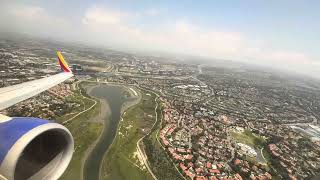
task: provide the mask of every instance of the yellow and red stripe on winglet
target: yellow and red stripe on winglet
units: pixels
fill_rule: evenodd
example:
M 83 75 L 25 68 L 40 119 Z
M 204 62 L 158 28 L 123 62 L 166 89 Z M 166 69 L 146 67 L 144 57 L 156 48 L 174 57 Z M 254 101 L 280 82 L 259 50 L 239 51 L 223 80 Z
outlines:
M 58 58 L 59 64 L 61 68 L 61 70 L 63 70 L 65 72 L 71 72 L 71 71 L 68 65 L 64 59 L 60 51 L 57 51 Z

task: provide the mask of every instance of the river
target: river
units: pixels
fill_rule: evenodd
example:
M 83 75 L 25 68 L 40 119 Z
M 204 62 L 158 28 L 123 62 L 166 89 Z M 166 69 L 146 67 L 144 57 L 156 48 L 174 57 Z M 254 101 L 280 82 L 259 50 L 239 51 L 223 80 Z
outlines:
M 106 101 L 110 108 L 110 114 L 102 120 L 105 120 L 104 126 L 105 126 L 101 136 L 95 147 L 93 148 L 85 162 L 84 169 L 84 180 L 98 180 L 100 174 L 99 169 L 100 171 L 100 164 L 101 164 L 105 153 L 108 148 L 112 143 L 117 131 L 117 127 L 120 119 L 121 113 L 121 108 L 123 103 L 127 101 L 123 93 L 124 92 L 124 88 L 120 86 L 106 85 L 98 85 L 93 88 L 89 93 L 89 95 Z

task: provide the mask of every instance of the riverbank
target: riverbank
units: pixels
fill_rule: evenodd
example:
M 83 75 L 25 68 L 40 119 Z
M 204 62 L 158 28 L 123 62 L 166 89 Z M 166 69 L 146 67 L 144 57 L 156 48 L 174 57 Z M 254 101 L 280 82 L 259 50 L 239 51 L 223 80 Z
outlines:
M 135 104 L 138 98 L 138 97 L 131 95 L 135 92 L 130 92 L 129 88 L 121 85 L 115 85 L 99 83 L 89 82 L 90 84 L 94 83 L 96 85 L 87 91 L 89 95 L 99 99 L 103 102 L 104 100 L 108 106 L 107 111 L 110 111 L 109 116 L 104 116 L 101 118 L 104 122 L 104 126 L 103 131 L 95 146 L 89 151 L 84 164 L 83 177 L 84 180 L 99 179 L 99 175 L 101 167 L 101 163 L 105 154 L 109 148 L 113 141 L 116 134 L 118 125 L 120 121 L 120 117 L 123 112 L 128 108 Z M 105 108 L 100 112 L 104 115 Z
M 103 123 L 103 129 L 100 135 L 96 140 L 89 148 L 85 154 L 82 164 L 81 179 L 82 180 L 84 179 L 84 175 L 83 174 L 84 170 L 85 162 L 90 154 L 91 154 L 93 149 L 97 144 L 101 138 L 102 134 L 104 133 L 107 128 L 106 127 L 109 122 L 103 119 L 110 118 L 111 111 L 108 102 L 104 99 L 99 99 L 101 104 L 100 113 L 89 121 L 94 122 Z M 94 83 L 97 85 L 91 86 L 90 86 L 86 89 L 87 93 L 88 94 L 90 95 L 93 88 L 100 85 L 99 83 Z M 92 83 L 91 81 L 90 83 Z
M 80 89 L 75 91 L 75 92 L 72 98 L 75 102 L 79 102 L 80 106 L 77 111 L 79 112 L 86 111 L 69 121 L 64 124 L 70 131 L 74 137 L 75 145 L 74 153 L 71 161 L 67 169 L 64 173 L 60 179 L 64 180 L 77 179 L 82 179 L 83 163 L 87 152 L 90 147 L 94 146 L 95 141 L 99 138 L 103 128 L 103 124 L 100 122 L 92 122 L 91 119 L 92 117 L 96 117 L 96 114 L 100 114 L 100 110 L 101 106 L 100 102 L 97 102 L 95 106 L 94 103 L 95 99 L 88 97 L 85 92 L 80 92 Z M 60 118 L 59 119 L 60 122 L 65 122 L 71 116 L 67 115 Z M 84 111 L 92 106 L 94 105 L 90 110 Z
M 100 179 L 153 179 L 142 162 L 141 157 L 138 156 L 137 141 L 147 133 L 153 125 L 155 116 L 154 114 L 155 102 L 154 103 L 155 96 L 149 94 L 143 91 L 138 91 L 138 94 L 136 88 L 133 89 L 136 91 L 132 91 L 133 95 L 139 94 L 141 96 L 138 102 L 136 101 L 128 103 L 129 107 L 125 107 L 125 104 L 122 108 L 122 119 L 118 126 L 116 136 L 110 147 L 106 153 L 100 168 Z
M 100 98 L 100 102 L 101 106 L 100 109 L 100 113 L 95 117 L 89 120 L 90 122 L 95 123 L 101 123 L 103 124 L 103 128 L 102 131 L 99 136 L 95 141 L 96 142 L 92 143 L 85 153 L 85 154 L 82 160 L 81 176 L 81 180 L 85 179 L 84 178 L 84 170 L 85 162 L 90 154 L 92 153 L 92 151 L 97 144 L 101 138 L 102 135 L 106 128 L 105 129 L 106 124 L 104 124 L 109 122 L 106 122 L 102 119 L 109 117 L 111 112 L 110 109 L 110 108 L 107 102 L 108 101 L 102 100 Z M 90 93 L 90 90 L 87 92 Z
M 136 92 L 132 87 L 127 86 L 119 84 L 116 84 L 112 83 L 107 85 L 122 87 L 126 88 L 129 93 L 130 93 L 130 97 L 135 98 L 133 101 L 128 101 L 124 102 L 121 108 L 121 111 L 120 122 L 123 121 L 123 117 L 126 113 L 127 110 L 132 107 L 139 103 L 141 100 L 141 94 Z M 101 174 L 103 174 L 103 163 L 101 163 L 100 168 L 100 179 L 102 178 Z M 119 127 L 121 124 L 119 123 L 117 127 L 117 131 L 116 134 L 120 133 L 119 132 Z M 110 149 L 110 148 L 105 152 L 104 157 L 105 158 Z M 116 137 L 115 137 L 111 145 L 110 146 L 112 147 L 115 141 Z M 104 160 L 103 161 L 104 163 Z

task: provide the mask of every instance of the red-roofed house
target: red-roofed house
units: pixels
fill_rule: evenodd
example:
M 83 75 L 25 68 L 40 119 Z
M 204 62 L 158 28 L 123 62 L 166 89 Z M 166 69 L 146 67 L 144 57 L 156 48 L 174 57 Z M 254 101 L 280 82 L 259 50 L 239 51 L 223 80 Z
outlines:
M 188 170 L 183 171 L 185 172 L 186 176 L 190 177 L 192 180 L 194 179 L 195 175 L 196 174 L 194 174 Z
M 193 156 L 194 155 L 189 154 L 184 157 L 186 160 L 192 160 Z
M 220 170 L 222 167 L 224 167 L 224 165 L 220 163 L 218 163 L 217 166 Z
M 297 178 L 291 174 L 289 174 L 290 179 L 293 180 L 297 180 Z
M 175 153 L 173 154 L 172 154 L 174 159 L 177 160 L 183 160 L 183 157 Z
M 197 168 L 196 171 L 198 174 L 204 171 L 203 170 L 202 168 L 201 168 Z
M 265 175 L 268 179 L 272 179 L 272 175 L 270 173 L 266 172 Z
M 182 163 L 180 163 L 180 168 L 184 171 L 188 168 Z
M 217 180 L 219 179 L 215 176 L 210 176 L 210 180 Z
M 217 169 L 210 169 L 210 173 L 220 174 L 220 171 Z
M 259 175 L 257 178 L 259 179 L 257 180 L 267 180 L 267 177 L 263 175 Z
M 197 175 L 196 180 L 207 180 L 207 178 L 203 176 L 198 176 Z
M 187 151 L 183 148 L 177 148 L 177 151 L 181 153 L 186 153 Z
M 256 177 L 252 174 L 251 173 L 250 178 L 252 180 L 256 180 Z
M 194 167 L 194 164 L 191 162 L 189 162 L 188 165 L 188 167 Z
M 169 147 L 168 149 L 171 154 L 174 154 L 175 152 L 175 150 L 173 148 Z
M 238 174 L 235 174 L 235 176 L 236 180 L 242 180 L 242 176 L 241 178 L 240 174 L 236 173 Z
M 237 159 L 235 159 L 234 164 L 235 165 L 239 165 L 241 162 L 241 160 Z
M 168 146 L 169 145 L 169 141 L 168 143 L 167 139 L 164 138 L 166 137 L 162 138 L 162 143 L 163 141 L 164 146 Z
M 212 168 L 212 164 L 209 162 L 207 162 L 207 168 Z
M 274 144 L 269 144 L 268 146 L 271 151 L 277 150 L 279 148 Z

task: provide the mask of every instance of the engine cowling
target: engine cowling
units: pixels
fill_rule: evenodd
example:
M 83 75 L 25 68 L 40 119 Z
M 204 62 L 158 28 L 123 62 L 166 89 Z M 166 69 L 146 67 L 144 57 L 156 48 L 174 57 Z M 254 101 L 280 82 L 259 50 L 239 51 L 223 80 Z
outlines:
M 0 120 L 0 174 L 9 180 L 32 179 L 36 180 L 43 179 L 58 179 L 66 169 L 71 160 L 74 149 L 74 143 L 73 138 L 68 129 L 61 125 L 44 119 L 24 117 L 15 117 L 1 122 Z

